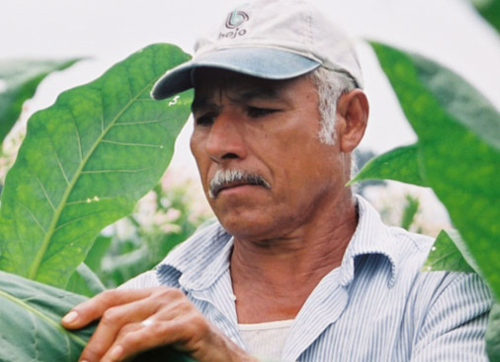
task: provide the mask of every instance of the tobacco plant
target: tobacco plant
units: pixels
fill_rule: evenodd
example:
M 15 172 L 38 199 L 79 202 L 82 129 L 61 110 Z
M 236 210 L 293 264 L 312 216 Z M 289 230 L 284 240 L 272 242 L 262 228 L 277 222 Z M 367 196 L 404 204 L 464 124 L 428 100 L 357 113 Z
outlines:
M 175 139 L 190 113 L 191 91 L 160 102 L 152 100 L 149 95 L 153 85 L 165 71 L 189 59 L 189 56 L 173 45 L 157 44 L 145 48 L 114 66 L 98 79 L 90 83 L 62 93 L 53 106 L 34 114 L 29 121 L 26 137 L 18 153 L 16 162 L 7 174 L 0 207 L 0 270 L 5 271 L 1 275 L 0 296 L 0 361 L 75 361 L 92 331 L 92 325 L 83 331 L 69 332 L 60 326 L 60 317 L 84 298 L 61 289 L 81 283 L 97 290 L 102 287 L 93 273 L 83 262 L 96 237 L 104 227 L 131 213 L 138 200 L 156 185 L 171 160 Z M 138 358 L 153 361 L 156 357 L 182 361 L 189 358 L 165 348 Z
M 371 160 L 351 182 L 369 179 L 389 179 L 431 188 L 446 207 L 453 223 L 459 232 L 442 232 L 438 237 L 428 260 L 424 266 L 423 271 L 442 270 L 479 273 L 488 284 L 497 304 L 500 299 L 500 229 L 497 224 L 500 219 L 500 172 L 500 114 L 483 96 L 464 80 L 448 69 L 426 58 L 377 43 L 371 43 L 383 69 L 389 79 L 407 118 L 419 138 L 415 144 L 398 148 Z M 500 322 L 496 305 L 490 319 L 487 336 L 487 348 L 491 361 L 500 360 Z

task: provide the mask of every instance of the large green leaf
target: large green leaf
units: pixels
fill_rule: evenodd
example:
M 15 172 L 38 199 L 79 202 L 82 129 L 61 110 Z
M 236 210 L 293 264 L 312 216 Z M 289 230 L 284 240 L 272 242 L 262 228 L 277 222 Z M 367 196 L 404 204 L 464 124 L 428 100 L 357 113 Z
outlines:
M 0 269 L 63 288 L 75 269 L 84 259 L 96 236 L 103 227 L 130 213 L 140 197 L 153 188 L 164 172 L 172 156 L 175 139 L 188 116 L 192 95 L 191 91 L 164 101 L 154 101 L 148 96 L 153 85 L 166 70 L 187 60 L 189 56 L 173 45 L 159 44 L 147 47 L 114 66 L 96 81 L 61 94 L 53 106 L 37 113 L 29 120 L 27 134 L 14 165 L 7 175 L 0 212 Z
M 348 184 L 365 180 L 374 179 L 383 180 L 388 179 L 412 184 L 422 186 L 427 186 L 427 185 L 420 172 L 418 161 L 418 144 L 414 144 L 409 146 L 400 147 L 374 158 L 367 163 L 360 171 Z
M 11 274 L 0 272 L 0 361 L 77 361 L 82 350 L 93 331 L 94 327 L 72 332 L 65 329 L 60 325 L 61 318 L 73 307 L 87 298 L 42 284 L 33 282 Z
M 427 259 L 422 268 L 423 271 L 449 271 L 473 273 L 478 269 L 473 259 L 469 254 L 465 246 L 458 233 L 452 231 L 448 232 L 442 230 L 437 237 Z
M 482 16 L 500 33 L 500 0 L 472 0 L 472 2 Z
M 0 60 L 0 143 L 2 142 L 20 116 L 23 103 L 28 99 L 32 98 L 39 84 L 46 76 L 52 72 L 65 69 L 69 67 L 80 59 L 56 61 L 44 60 L 21 60 Z
M 63 328 L 60 323 L 63 316 L 77 304 L 83 302 L 86 298 L 76 294 L 29 280 L 9 273 L 0 272 L 0 361 L 66 362 L 76 362 L 95 329 L 95 325 L 91 325 L 83 329 L 75 331 L 70 331 Z M 168 347 L 163 347 L 142 354 L 136 357 L 134 361 L 158 362 L 162 361 L 181 362 L 192 362 L 192 359 Z
M 467 246 L 497 298 L 500 298 L 500 270 L 498 264 L 500 257 L 500 193 L 500 175 L 498 171 L 500 164 L 500 115 L 481 95 L 456 74 L 432 61 L 413 54 L 409 54 L 384 45 L 374 43 L 373 45 L 382 67 L 392 84 L 407 117 L 418 136 L 419 160 L 420 169 L 425 175 L 425 179 L 448 210 L 452 220 L 464 239 Z

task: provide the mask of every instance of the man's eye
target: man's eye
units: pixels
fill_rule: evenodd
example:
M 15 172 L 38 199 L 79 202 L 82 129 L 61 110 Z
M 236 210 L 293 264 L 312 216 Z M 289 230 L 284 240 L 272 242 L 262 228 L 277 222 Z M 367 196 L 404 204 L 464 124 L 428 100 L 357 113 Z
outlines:
M 195 117 L 195 121 L 196 125 L 207 126 L 211 125 L 213 124 L 215 120 L 217 115 L 213 113 L 207 113 L 209 114 L 205 114 L 199 117 Z
M 277 110 L 273 109 L 260 108 L 256 107 L 249 107 L 247 111 L 248 115 L 253 118 L 258 118 L 263 117 L 270 114 L 277 112 Z

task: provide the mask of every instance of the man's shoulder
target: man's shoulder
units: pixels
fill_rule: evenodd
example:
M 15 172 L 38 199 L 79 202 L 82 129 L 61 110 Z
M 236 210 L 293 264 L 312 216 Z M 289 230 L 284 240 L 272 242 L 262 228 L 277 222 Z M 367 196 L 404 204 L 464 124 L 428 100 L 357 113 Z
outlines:
M 431 295 L 433 290 L 438 293 L 448 285 L 466 280 L 474 280 L 474 284 L 481 284 L 480 278 L 474 275 L 456 272 L 427 270 L 424 265 L 430 253 L 435 251 L 435 237 L 414 233 L 399 227 L 385 225 L 382 221 L 378 212 L 364 199 L 358 198 L 360 213 L 360 226 L 357 231 L 358 235 L 353 240 L 355 244 L 350 252 L 353 256 L 364 255 L 372 259 L 371 265 L 377 265 L 382 269 L 390 267 L 390 280 L 387 287 L 396 286 L 396 290 L 405 290 L 412 294 L 424 290 L 426 295 Z M 380 255 L 386 257 L 381 259 Z
M 467 303 L 480 302 L 483 309 L 490 301 L 490 291 L 480 276 L 474 273 L 470 273 L 441 270 L 434 270 L 424 265 L 430 253 L 435 252 L 435 238 L 419 234 L 412 233 L 400 228 L 389 227 L 390 231 L 401 246 L 400 250 L 399 269 L 398 275 L 400 284 L 408 288 L 408 297 L 414 300 L 416 308 L 423 308 L 422 312 L 436 303 L 443 303 L 447 305 L 451 305 L 459 300 L 467 301 Z

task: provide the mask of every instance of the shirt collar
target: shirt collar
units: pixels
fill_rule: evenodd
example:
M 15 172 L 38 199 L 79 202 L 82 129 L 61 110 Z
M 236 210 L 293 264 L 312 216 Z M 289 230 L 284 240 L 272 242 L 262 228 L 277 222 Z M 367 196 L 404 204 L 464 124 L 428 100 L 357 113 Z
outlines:
M 232 236 L 227 233 L 217 221 L 211 225 L 204 228 L 174 249 L 158 266 L 156 272 L 160 283 L 170 285 L 174 285 L 178 284 L 183 290 L 200 290 L 208 288 L 229 268 L 229 263 L 233 242 Z
M 161 284 L 177 285 L 186 290 L 200 290 L 208 288 L 229 268 L 230 259 L 233 243 L 233 237 L 225 231 L 219 223 L 215 223 L 194 234 L 193 236 L 173 250 L 160 264 L 157 269 L 157 276 Z M 357 205 L 359 216 L 359 222 L 344 255 L 340 269 L 340 284 L 345 287 L 351 283 L 355 274 L 355 259 L 361 255 L 378 254 L 386 257 L 391 264 L 391 275 L 388 283 L 389 287 L 393 286 L 396 280 L 399 258 L 400 260 L 398 241 L 392 234 L 387 226 L 383 224 L 377 211 L 361 196 L 357 196 Z
M 362 197 L 358 195 L 356 198 L 359 218 L 358 225 L 345 252 L 340 269 L 340 284 L 345 287 L 351 283 L 355 275 L 355 260 L 358 256 L 373 254 L 378 254 L 387 258 L 391 265 L 391 275 L 388 284 L 389 288 L 393 286 L 396 280 L 400 255 L 400 247 L 397 240 L 392 234 L 389 227 L 383 224 L 377 211 Z

